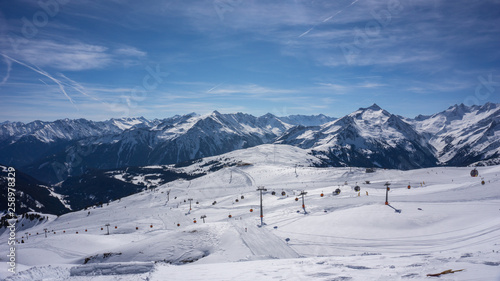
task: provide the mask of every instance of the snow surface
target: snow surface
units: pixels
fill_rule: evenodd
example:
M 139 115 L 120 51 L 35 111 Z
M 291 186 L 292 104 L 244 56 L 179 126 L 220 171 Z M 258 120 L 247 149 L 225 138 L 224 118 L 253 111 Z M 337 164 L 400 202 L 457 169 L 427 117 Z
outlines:
M 375 173 L 367 173 L 361 168 L 319 168 L 309 167 L 315 158 L 297 148 L 284 145 L 264 145 L 249 149 L 234 151 L 219 157 L 251 164 L 227 167 L 191 181 L 180 180 L 103 205 L 103 207 L 69 213 L 59 217 L 51 216 L 47 222 L 24 228 L 18 223 L 17 239 L 26 242 L 16 245 L 17 274 L 11 275 L 7 270 L 5 254 L 1 255 L 0 280 L 276 280 L 433 280 L 425 275 L 450 269 L 463 271 L 441 276 L 438 280 L 500 280 L 500 166 L 481 167 L 477 178 L 470 177 L 468 168 L 442 167 L 406 171 L 377 169 Z M 258 185 L 267 188 L 263 195 L 264 226 L 260 228 Z M 8 253 L 8 231 L 0 234 L 0 252 Z M 208 158 L 186 169 L 196 171 L 214 159 Z M 385 205 L 385 182 L 390 182 L 389 206 Z M 304 212 L 299 192 L 306 190 Z M 332 195 L 337 187 L 342 191 L 339 195 Z M 362 189 L 359 193 L 354 191 L 356 184 Z M 48 237 L 44 237 L 44 227 L 49 230 Z M 25 232 L 31 233 L 28 239 L 23 237 Z M 110 235 L 106 235 L 108 222 Z M 190 210 L 189 198 L 193 199 Z

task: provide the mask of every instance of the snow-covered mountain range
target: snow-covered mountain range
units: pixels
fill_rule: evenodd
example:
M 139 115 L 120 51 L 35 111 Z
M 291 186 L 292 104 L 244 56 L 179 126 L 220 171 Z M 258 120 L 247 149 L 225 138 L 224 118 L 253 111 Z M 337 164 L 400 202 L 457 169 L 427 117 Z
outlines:
M 270 114 L 259 117 L 241 113 L 233 114 L 222 114 L 215 111 L 210 114 L 201 116 L 193 113 L 160 120 L 148 120 L 140 118 L 113 119 L 101 122 L 96 122 L 83 119 L 73 120 L 60 120 L 53 122 L 45 122 L 37 121 L 26 124 L 15 122 L 4 122 L 0 127 L 0 163 L 20 167 L 29 174 L 44 181 L 54 183 L 66 179 L 69 175 L 81 175 L 88 169 L 113 169 L 122 167 L 170 164 L 221 154 L 235 150 L 272 142 L 286 131 L 298 124 L 319 124 L 333 119 L 324 115 L 312 116 L 293 116 L 282 119 Z
M 258 117 L 243 113 L 223 114 L 216 111 L 206 115 L 190 114 L 163 119 L 148 120 L 144 118 L 123 118 L 97 122 L 84 119 L 71 120 L 67 119 L 50 122 L 35 121 L 27 124 L 16 122 L 5 122 L 0 124 L 0 163 L 17 167 L 39 180 L 51 183 L 60 182 L 69 176 L 80 175 L 89 169 L 114 169 L 131 166 L 164 165 L 217 155 L 232 151 L 269 143 L 288 144 L 302 148 L 324 161 L 316 165 L 377 167 L 407 169 L 445 165 L 463 166 L 496 164 L 500 163 L 500 105 L 489 103 L 482 106 L 455 105 L 444 111 L 430 116 L 418 116 L 412 119 L 394 115 L 376 105 L 360 109 L 348 115 L 338 119 L 323 115 L 309 116 L 296 115 L 285 117 L 279 117 L 269 114 Z

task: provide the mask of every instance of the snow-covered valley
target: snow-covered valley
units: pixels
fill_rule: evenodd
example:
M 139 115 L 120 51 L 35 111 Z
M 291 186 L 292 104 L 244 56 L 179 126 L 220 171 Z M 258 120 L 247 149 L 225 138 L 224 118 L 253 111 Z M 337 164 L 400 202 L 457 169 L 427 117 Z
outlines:
M 262 145 L 255 147 L 231 152 L 221 157 L 239 161 L 240 165 L 225 168 L 190 181 L 180 180 L 105 204 L 101 207 L 69 213 L 34 225 L 22 219 L 17 223 L 17 239 L 20 243 L 16 245 L 17 274 L 12 275 L 7 271 L 6 256 L 1 257 L 0 278 L 11 281 L 24 280 L 420 280 L 435 278 L 426 275 L 449 270 L 463 270 L 441 276 L 439 280 L 500 280 L 500 166 L 478 167 L 479 177 L 470 177 L 471 168 L 440 167 L 404 171 L 379 169 L 369 174 L 363 167 L 324 168 L 310 167 L 317 159 L 296 147 L 285 145 Z M 8 253 L 8 232 L 3 229 L 0 238 L 0 252 Z M 260 202 L 258 186 L 267 189 L 263 194 L 264 226 L 260 227 Z M 185 168 L 187 172 L 207 166 L 214 159 L 209 158 Z M 386 206 L 386 182 L 391 184 Z M 308 192 L 304 196 L 305 209 L 302 208 L 302 191 Z

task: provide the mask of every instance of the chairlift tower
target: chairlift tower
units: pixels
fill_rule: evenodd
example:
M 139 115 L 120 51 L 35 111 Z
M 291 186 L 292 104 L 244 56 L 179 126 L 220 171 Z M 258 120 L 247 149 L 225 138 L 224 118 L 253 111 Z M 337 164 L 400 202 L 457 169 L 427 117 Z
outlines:
M 260 191 L 260 211 L 261 225 L 260 225 L 262 228 L 263 224 L 263 208 L 262 197 L 262 193 L 263 191 L 267 191 L 268 190 L 263 187 L 264 186 L 259 186 L 257 190 L 258 191 Z
M 104 225 L 107 227 L 107 235 L 109 235 L 109 228 L 110 224 L 108 223 Z
M 307 214 L 305 207 L 305 205 L 304 196 L 308 193 L 304 191 L 300 191 L 302 192 L 298 195 L 301 195 L 302 197 L 302 207 L 304 211 L 304 214 Z
M 191 206 L 191 202 L 194 200 L 191 198 L 188 199 L 188 200 L 190 204 L 189 211 L 193 210 L 192 209 Z
M 390 184 L 391 183 L 387 182 L 384 184 L 386 187 L 386 198 L 385 205 L 389 205 L 388 198 L 388 191 L 390 190 L 389 186 Z

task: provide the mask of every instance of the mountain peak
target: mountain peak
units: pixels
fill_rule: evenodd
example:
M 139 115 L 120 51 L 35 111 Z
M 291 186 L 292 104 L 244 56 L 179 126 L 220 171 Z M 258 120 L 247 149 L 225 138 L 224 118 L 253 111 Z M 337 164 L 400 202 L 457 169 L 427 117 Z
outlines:
M 381 106 L 380 108 L 375 102 L 374 104 L 367 108 L 366 109 L 374 110 L 375 111 L 382 110 Z
M 460 104 L 456 104 L 452 106 L 451 106 L 445 111 L 451 113 L 455 115 L 462 115 L 471 110 L 470 109 L 470 108 L 466 106 L 462 103 Z
M 391 116 L 392 114 L 383 109 L 375 103 L 369 107 L 365 108 L 360 108 L 356 111 L 348 115 L 357 119 L 362 118 L 360 119 L 365 119 L 382 118 L 386 118 Z
M 220 116 L 221 114 L 219 111 L 215 110 L 211 113 L 211 115 L 216 116 Z
M 266 113 L 266 114 L 260 117 L 264 118 L 275 118 L 276 116 L 270 113 Z
M 183 116 L 190 117 L 195 117 L 200 115 L 195 112 L 191 112 L 191 113 L 186 114 Z

